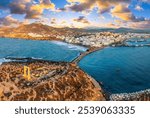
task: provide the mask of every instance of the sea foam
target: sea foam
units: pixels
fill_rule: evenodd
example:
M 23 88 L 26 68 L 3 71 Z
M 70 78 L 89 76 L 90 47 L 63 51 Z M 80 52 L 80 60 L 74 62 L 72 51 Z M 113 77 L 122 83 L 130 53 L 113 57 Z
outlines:
M 76 45 L 63 42 L 57 41 L 52 41 L 52 43 L 62 46 L 66 47 L 71 50 L 77 50 L 82 51 L 86 51 L 88 49 L 85 47 Z

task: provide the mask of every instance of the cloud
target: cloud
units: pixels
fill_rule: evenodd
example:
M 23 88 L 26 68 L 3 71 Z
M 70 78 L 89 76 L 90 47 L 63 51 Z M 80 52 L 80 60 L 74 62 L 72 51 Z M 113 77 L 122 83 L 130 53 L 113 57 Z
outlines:
M 104 26 L 106 27 L 113 28 L 119 28 L 119 26 L 113 23 L 108 23 Z
M 14 0 L 9 4 L 10 8 L 10 12 L 14 14 L 25 14 L 27 10 L 27 6 L 31 5 L 30 6 L 32 5 L 31 0 Z
M 91 10 L 95 7 L 95 1 L 97 0 L 91 0 L 93 1 L 89 0 L 67 0 L 68 3 L 70 3 L 66 5 L 64 9 L 61 10 L 69 10 L 77 12 L 85 12 Z
M 66 5 L 65 8 L 70 10 L 78 12 L 82 12 L 88 10 L 93 10 L 94 8 L 98 8 L 99 12 L 102 13 L 108 12 L 110 9 L 116 5 L 120 4 L 121 3 L 130 3 L 130 0 L 66 0 L 71 4 Z
M 139 29 L 150 29 L 150 20 L 147 20 L 139 22 L 134 22 L 128 23 L 128 27 Z
M 134 22 L 132 21 L 128 22 L 120 20 L 115 20 L 115 24 L 120 27 L 120 26 L 123 27 L 129 28 L 142 29 L 150 29 L 150 19 L 146 19 L 138 22 Z
M 111 10 L 111 13 L 114 18 L 115 17 L 119 18 L 125 21 L 129 21 L 136 22 L 144 21 L 147 20 L 143 17 L 137 17 L 132 13 L 128 7 L 128 5 L 124 4 L 120 4 L 116 6 Z
M 32 9 L 33 6 L 32 1 L 33 0 L 14 0 L 10 3 L 9 7 L 10 5 L 10 10 L 11 14 L 25 14 L 26 16 L 25 17 L 30 19 L 31 18 L 36 18 L 43 13 L 41 12 L 43 11 L 40 11 L 36 9 Z
M 8 26 L 17 25 L 21 23 L 16 19 L 15 20 L 12 16 L 11 18 L 11 15 L 8 15 L 8 16 L 1 18 L 0 19 L 0 26 Z
M 46 9 L 50 9 L 54 10 L 55 8 L 55 4 L 53 3 L 49 0 L 40 0 L 40 4 L 34 5 L 31 7 L 36 10 L 36 9 L 39 10 L 40 9 L 41 10 Z
M 61 23 L 62 24 L 66 24 L 67 23 L 64 19 Z
M 150 3 L 150 0 L 140 0 L 141 2 Z
M 131 12 L 128 7 L 128 5 L 124 4 L 118 4 L 120 5 L 116 5 L 111 11 L 112 16 L 115 17 L 119 18 L 126 21 L 131 21 L 135 19 L 135 17 Z
M 131 0 L 66 0 L 71 4 L 67 4 L 63 10 L 69 10 L 77 12 L 82 12 L 91 11 L 95 8 L 99 9 L 98 10 L 98 13 L 102 14 L 105 13 L 109 13 L 114 17 L 119 18 L 126 21 L 138 21 L 142 19 L 137 19 L 131 11 L 130 12 L 129 6 L 131 2 Z
M 57 24 L 57 19 L 55 18 L 51 18 L 51 22 L 49 23 L 53 24 Z
M 135 10 L 141 11 L 144 10 L 141 6 L 137 5 L 135 6 Z
M 73 19 L 73 21 L 86 24 L 90 24 L 90 22 L 84 17 L 86 16 L 79 16 L 79 18 L 77 18 Z
M 40 0 L 40 2 L 38 3 L 36 3 L 32 0 L 14 0 L 10 3 L 9 7 L 10 5 L 10 12 L 13 14 L 25 14 L 25 18 L 30 19 L 35 19 L 39 18 L 42 14 L 45 8 L 46 9 L 51 9 L 51 10 L 55 8 L 55 5 L 53 3 L 52 4 L 50 0 Z
M 84 12 L 88 10 L 94 10 L 92 9 L 96 8 L 98 9 L 98 13 L 102 14 L 107 12 L 108 13 L 109 13 L 114 17 L 121 19 L 125 21 L 132 21 L 137 22 L 146 20 L 143 18 L 136 18 L 134 14 L 133 14 L 129 8 L 129 6 L 131 2 L 131 0 L 68 0 L 66 1 L 70 3 L 71 4 L 69 4 L 65 6 L 65 10 L 71 10 L 77 12 Z M 143 9 L 141 8 L 137 7 L 139 8 L 137 9 Z

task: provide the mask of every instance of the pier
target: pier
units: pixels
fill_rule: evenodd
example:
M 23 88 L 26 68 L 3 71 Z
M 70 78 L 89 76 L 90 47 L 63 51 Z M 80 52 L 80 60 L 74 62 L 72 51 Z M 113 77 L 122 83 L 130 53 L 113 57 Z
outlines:
M 102 47 L 90 47 L 86 52 L 80 53 L 80 55 L 71 62 L 76 64 L 83 58 L 87 55 L 102 49 L 104 48 L 104 46 Z

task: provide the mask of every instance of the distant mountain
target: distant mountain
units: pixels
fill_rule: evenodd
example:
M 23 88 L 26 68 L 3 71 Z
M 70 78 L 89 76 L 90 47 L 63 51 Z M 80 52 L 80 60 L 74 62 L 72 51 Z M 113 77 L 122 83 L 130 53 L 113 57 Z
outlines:
M 87 28 L 86 31 L 91 32 L 108 32 L 121 33 L 129 33 L 127 32 L 134 33 L 150 33 L 150 29 L 139 29 L 125 28 L 122 27 L 117 29 L 113 28 Z
M 112 28 L 88 28 L 84 29 L 70 28 L 67 27 L 63 28 L 57 28 L 46 25 L 44 25 L 40 23 L 32 23 L 34 24 L 22 25 L 18 26 L 20 27 L 12 28 L 6 27 L 0 28 L 0 37 L 15 38 L 33 39 L 48 40 L 63 40 L 65 37 L 70 36 L 75 36 L 75 37 L 80 35 L 87 34 L 86 32 L 106 32 L 123 33 L 131 32 L 134 33 L 150 33 L 150 29 L 148 30 L 133 29 L 127 28 L 120 28 L 116 29 Z
M 4 37 L 17 38 L 34 39 L 43 39 L 52 40 L 50 39 L 57 40 L 61 40 L 65 37 L 63 36 L 76 35 L 82 31 L 84 30 L 79 29 L 63 28 L 56 28 L 46 25 L 44 25 L 40 23 L 34 23 L 32 24 L 26 25 L 22 25 L 16 28 L 0 28 L 0 37 Z

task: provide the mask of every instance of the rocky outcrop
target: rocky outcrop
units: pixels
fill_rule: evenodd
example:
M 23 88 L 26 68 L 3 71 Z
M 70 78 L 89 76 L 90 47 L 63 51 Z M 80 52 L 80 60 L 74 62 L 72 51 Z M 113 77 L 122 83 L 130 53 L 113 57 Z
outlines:
M 11 62 L 3 63 L 0 67 L 0 100 L 5 101 L 23 101 L 21 100 L 30 101 L 38 101 L 40 100 L 45 101 L 49 101 L 53 100 L 58 101 L 79 101 L 79 100 L 83 101 L 90 100 L 88 101 L 101 100 L 105 100 L 101 89 L 100 86 L 96 86 L 95 82 L 93 82 L 93 78 L 92 78 L 85 73 L 74 64 L 69 63 L 57 62 L 39 61 L 35 60 L 37 61 L 25 62 Z M 30 67 L 31 71 L 31 79 L 30 81 L 26 80 L 23 76 L 23 67 L 26 66 Z
M 115 101 L 150 101 L 150 89 L 147 89 L 147 90 L 131 93 L 126 93 L 118 94 L 114 94 L 110 96 L 110 100 Z

